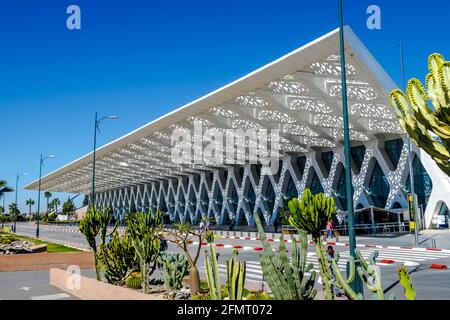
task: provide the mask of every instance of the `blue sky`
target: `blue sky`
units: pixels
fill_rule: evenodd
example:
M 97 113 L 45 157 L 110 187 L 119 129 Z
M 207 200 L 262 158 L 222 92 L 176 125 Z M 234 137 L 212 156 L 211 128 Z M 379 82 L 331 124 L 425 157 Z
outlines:
M 13 186 L 17 170 L 29 174 L 21 180 L 20 187 L 38 178 L 40 153 L 55 154 L 57 158 L 46 161 L 45 174 L 91 151 L 94 113 L 120 115 L 120 121 L 103 122 L 98 144 L 104 144 L 190 101 L 232 81 L 322 35 L 337 27 L 337 0 L 306 1 L 298 0 L 257 1 L 219 0 L 152 1 L 142 0 L 57 0 L 17 0 L 1 2 L 0 7 L 0 120 L 3 132 L 0 144 L 0 179 L 6 179 Z M 449 1 L 434 1 L 432 7 L 421 1 L 381 1 L 345 0 L 345 19 L 394 80 L 400 84 L 399 63 L 397 41 L 402 40 L 406 49 L 406 77 L 425 77 L 427 56 L 436 51 L 450 57 L 450 44 L 448 37 Z M 72 4 L 80 5 L 82 30 L 71 31 L 66 28 L 66 8 Z M 382 30 L 370 30 L 366 27 L 367 7 L 374 4 L 381 8 Z M 27 212 L 25 200 L 31 197 L 36 200 L 38 192 L 19 190 L 20 210 Z M 13 193 L 6 197 L 7 204 L 13 200 Z M 63 202 L 68 195 L 56 194 Z

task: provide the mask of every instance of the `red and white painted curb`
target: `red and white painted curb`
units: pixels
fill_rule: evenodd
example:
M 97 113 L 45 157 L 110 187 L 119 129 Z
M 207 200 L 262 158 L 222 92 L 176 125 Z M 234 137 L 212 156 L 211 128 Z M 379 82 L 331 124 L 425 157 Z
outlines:
M 362 244 L 357 244 L 356 247 L 361 248 L 385 249 L 404 250 L 408 250 L 426 252 L 433 252 L 450 253 L 450 249 L 430 248 L 424 248 L 404 246 L 386 246 L 382 245 Z M 256 241 L 260 241 L 260 238 L 248 237 L 235 237 L 223 236 L 219 238 L 225 239 L 236 240 Z M 349 247 L 349 243 L 337 242 L 326 242 L 325 245 L 338 246 Z M 271 242 L 280 242 L 280 239 L 269 238 L 268 241 Z M 287 243 L 292 243 L 292 240 L 283 240 Z M 312 241 L 308 244 L 313 245 L 316 244 Z

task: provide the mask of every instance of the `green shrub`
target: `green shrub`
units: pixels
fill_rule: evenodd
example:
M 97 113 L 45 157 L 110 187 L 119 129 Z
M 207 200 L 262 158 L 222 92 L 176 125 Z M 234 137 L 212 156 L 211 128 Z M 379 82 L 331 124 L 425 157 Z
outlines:
M 56 221 L 57 215 L 54 213 L 50 214 L 48 217 L 48 221 L 50 222 L 54 222 Z

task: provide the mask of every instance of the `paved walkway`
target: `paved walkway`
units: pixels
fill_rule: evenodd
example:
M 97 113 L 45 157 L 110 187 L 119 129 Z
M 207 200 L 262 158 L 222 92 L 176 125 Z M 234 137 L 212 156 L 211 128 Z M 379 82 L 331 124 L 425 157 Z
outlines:
M 0 272 L 0 300 L 75 300 L 75 298 L 64 292 L 51 286 L 49 280 L 49 271 L 31 271 L 29 272 Z

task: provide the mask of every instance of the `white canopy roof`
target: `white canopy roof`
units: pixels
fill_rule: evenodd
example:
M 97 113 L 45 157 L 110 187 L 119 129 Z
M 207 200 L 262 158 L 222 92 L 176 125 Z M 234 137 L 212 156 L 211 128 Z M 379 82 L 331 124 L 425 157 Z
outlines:
M 174 128 L 182 128 L 192 131 L 194 122 L 200 121 L 205 126 L 224 129 L 231 128 L 260 128 L 281 130 L 281 152 L 308 153 L 313 147 L 336 147 L 343 141 L 339 49 L 339 30 L 337 29 L 253 72 L 152 122 L 98 149 L 96 165 L 96 190 L 101 191 L 184 175 L 210 169 L 203 165 L 177 165 L 171 161 L 171 135 Z M 345 36 L 349 108 L 352 141 L 366 141 L 374 139 L 376 134 L 383 133 L 398 134 L 402 132 L 387 100 L 388 92 L 397 87 L 391 79 L 349 27 L 345 27 Z M 56 192 L 89 193 L 92 173 L 92 152 L 64 166 L 42 178 L 42 189 Z M 24 187 L 26 189 L 38 189 L 38 180 Z

